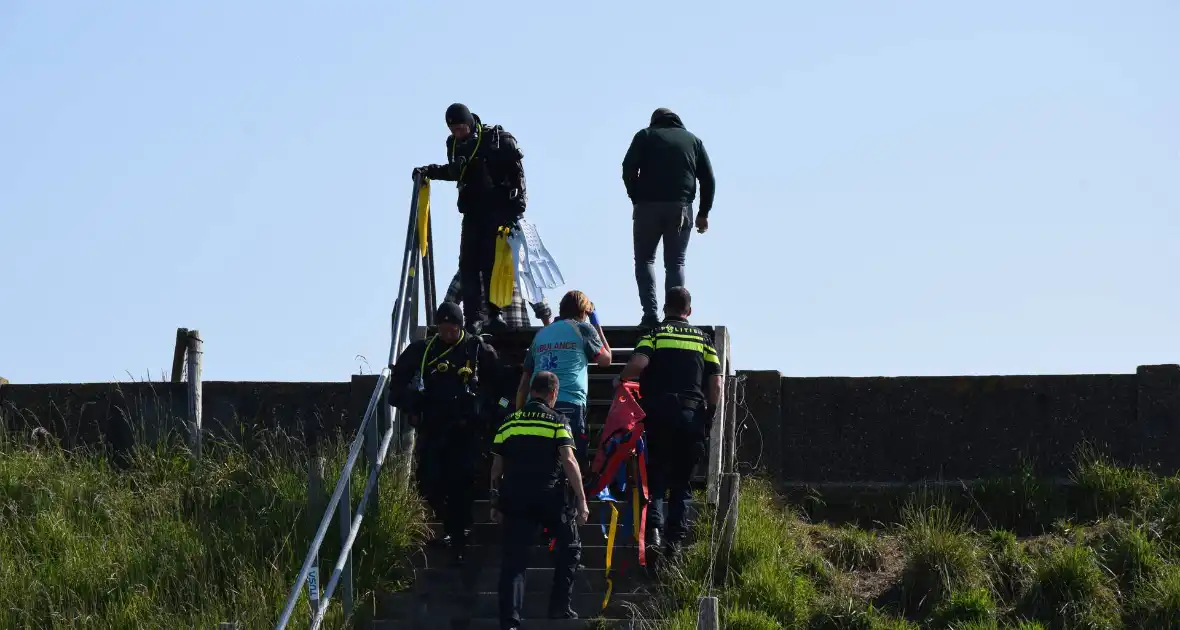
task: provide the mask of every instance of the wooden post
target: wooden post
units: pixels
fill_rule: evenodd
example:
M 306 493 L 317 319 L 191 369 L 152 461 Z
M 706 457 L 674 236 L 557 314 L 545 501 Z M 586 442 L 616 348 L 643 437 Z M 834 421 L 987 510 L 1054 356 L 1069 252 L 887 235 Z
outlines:
M 308 532 L 314 532 L 323 514 L 327 501 L 327 496 L 323 481 L 326 462 L 324 457 L 314 453 L 309 463 L 308 480 L 308 509 L 306 513 Z M 321 597 L 321 591 L 319 583 L 319 560 L 317 552 L 317 558 L 308 575 L 307 586 L 312 618 L 319 606 Z
M 187 373 L 188 393 L 188 417 L 190 433 L 190 444 L 194 458 L 200 459 L 201 455 L 202 429 L 202 388 L 201 373 L 203 349 L 203 344 L 198 330 L 187 330 L 186 335 Z
M 722 527 L 717 554 L 714 576 L 714 586 L 724 585 L 728 577 L 729 561 L 738 524 L 740 475 L 736 473 L 725 473 L 722 478 L 718 516 L 721 521 Z
M 731 352 L 732 345 L 728 334 L 728 330 L 723 327 L 724 333 L 724 348 L 718 348 L 725 378 L 723 385 L 722 402 L 720 412 L 725 421 L 725 445 L 722 472 L 737 472 L 737 427 L 736 386 L 735 372 L 732 367 Z
M 183 378 L 185 355 L 188 343 L 188 328 L 178 328 L 175 339 L 171 378 L 171 382 L 181 382 Z
M 720 630 L 719 609 L 717 597 L 702 597 L 698 599 L 698 615 L 696 627 L 697 630 Z
M 719 499 L 720 476 L 726 471 L 726 454 L 729 449 L 729 433 L 727 429 L 726 399 L 725 392 L 726 386 L 723 379 L 722 394 L 710 433 L 710 446 L 708 456 L 708 464 L 706 495 L 706 504 L 717 506 Z M 714 347 L 717 351 L 723 378 L 727 381 L 728 359 L 728 350 L 729 346 L 727 329 L 722 326 L 716 326 L 714 332 Z

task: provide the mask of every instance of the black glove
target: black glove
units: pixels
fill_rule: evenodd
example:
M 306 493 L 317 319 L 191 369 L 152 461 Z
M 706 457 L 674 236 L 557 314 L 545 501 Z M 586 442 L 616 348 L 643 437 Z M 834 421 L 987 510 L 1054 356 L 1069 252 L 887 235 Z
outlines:
M 425 179 L 426 175 L 426 167 L 420 167 L 415 167 L 412 171 L 412 179 L 418 180 L 419 176 Z

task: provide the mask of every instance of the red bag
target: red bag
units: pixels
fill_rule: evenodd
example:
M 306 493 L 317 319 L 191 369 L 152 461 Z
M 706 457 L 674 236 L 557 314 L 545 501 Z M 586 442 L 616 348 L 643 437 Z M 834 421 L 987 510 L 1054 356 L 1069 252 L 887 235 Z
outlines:
M 644 431 L 643 421 L 646 415 L 638 401 L 639 382 L 625 381 L 619 384 L 598 440 L 598 445 L 588 475 L 587 496 L 596 496 L 607 487 L 635 451 Z

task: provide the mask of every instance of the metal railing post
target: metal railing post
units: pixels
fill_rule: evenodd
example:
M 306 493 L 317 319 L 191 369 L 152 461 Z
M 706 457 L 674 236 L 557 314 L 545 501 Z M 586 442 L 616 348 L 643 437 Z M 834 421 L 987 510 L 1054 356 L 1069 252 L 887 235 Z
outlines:
M 350 618 L 353 612 L 352 563 L 351 550 L 346 550 L 346 546 L 352 526 L 351 481 L 351 469 L 345 480 L 342 497 L 338 504 L 338 521 L 341 544 L 341 551 L 340 556 L 344 561 L 340 573 L 343 580 L 342 601 L 345 619 Z M 320 602 L 321 608 L 326 605 L 331 596 L 330 592 L 326 591 Z
M 398 414 L 390 414 L 387 391 L 394 361 L 407 344 L 418 318 L 417 305 L 421 292 L 418 282 L 421 277 L 429 296 L 434 292 L 432 237 L 427 221 L 427 255 L 418 256 L 417 204 L 422 182 L 418 175 L 415 180 L 398 292 L 391 317 L 391 343 L 388 364 L 381 370 L 331 497 L 325 506 L 315 535 L 276 626 L 276 630 L 284 630 L 289 622 L 303 585 L 315 571 L 315 590 L 318 590 L 319 575 L 318 568 L 319 551 L 335 511 L 339 526 L 342 544 L 329 581 L 321 597 L 313 603 L 312 630 L 318 629 L 322 623 L 335 589 L 342 584 L 342 596 L 345 618 L 352 616 L 354 605 L 352 550 L 370 501 L 378 505 L 379 474 L 394 436 L 403 433 Z M 354 513 L 351 502 L 351 477 L 362 447 L 369 464 L 366 482 Z M 429 305 L 427 319 L 433 322 L 433 305 Z M 382 419 L 392 415 L 392 419 L 387 423 Z

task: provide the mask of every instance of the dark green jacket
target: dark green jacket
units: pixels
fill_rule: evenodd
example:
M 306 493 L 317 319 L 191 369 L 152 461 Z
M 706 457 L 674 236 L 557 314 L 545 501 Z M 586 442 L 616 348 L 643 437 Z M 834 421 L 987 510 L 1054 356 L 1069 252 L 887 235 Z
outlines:
M 699 179 L 701 191 L 700 213 L 707 216 L 713 205 L 715 190 L 715 182 L 710 160 L 701 140 L 687 130 L 678 115 L 662 107 L 653 114 L 650 125 L 636 133 L 623 160 L 623 180 L 632 203 L 655 202 L 693 202 L 696 196 L 696 186 Z

